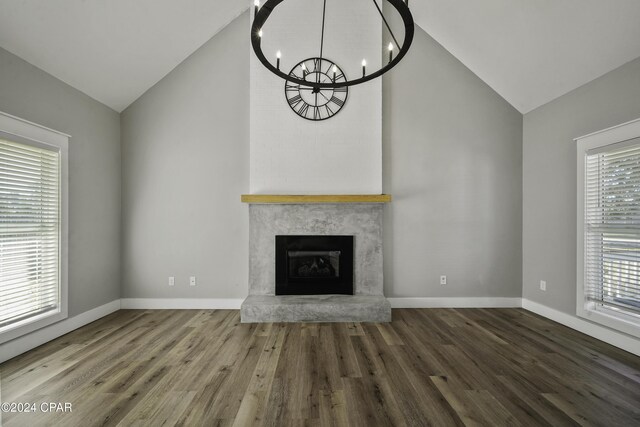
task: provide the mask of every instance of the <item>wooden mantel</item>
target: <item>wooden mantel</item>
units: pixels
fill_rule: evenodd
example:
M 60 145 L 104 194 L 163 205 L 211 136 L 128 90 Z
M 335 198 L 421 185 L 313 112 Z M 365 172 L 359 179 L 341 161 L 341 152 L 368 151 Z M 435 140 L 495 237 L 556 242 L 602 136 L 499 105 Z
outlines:
M 241 202 L 253 204 L 294 204 L 333 203 L 387 203 L 391 201 L 391 195 L 386 194 L 374 195 L 363 194 L 347 195 L 282 195 L 260 194 L 245 194 L 241 196 Z

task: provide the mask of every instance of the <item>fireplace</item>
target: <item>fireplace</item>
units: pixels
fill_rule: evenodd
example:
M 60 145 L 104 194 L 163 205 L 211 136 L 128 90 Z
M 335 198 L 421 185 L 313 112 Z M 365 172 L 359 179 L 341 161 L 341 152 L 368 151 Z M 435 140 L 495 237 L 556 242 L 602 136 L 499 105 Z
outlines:
M 320 236 L 276 235 L 275 260 L 276 280 L 275 295 L 303 295 L 340 294 L 353 295 L 354 264 L 353 259 L 353 236 Z
M 383 293 L 383 256 L 382 245 L 383 203 L 365 201 L 349 202 L 322 199 L 322 203 L 296 203 L 295 196 L 269 196 L 265 197 L 284 197 L 278 204 L 261 199 L 249 203 L 249 295 L 241 305 L 241 319 L 243 323 L 264 322 L 391 322 L 391 308 Z

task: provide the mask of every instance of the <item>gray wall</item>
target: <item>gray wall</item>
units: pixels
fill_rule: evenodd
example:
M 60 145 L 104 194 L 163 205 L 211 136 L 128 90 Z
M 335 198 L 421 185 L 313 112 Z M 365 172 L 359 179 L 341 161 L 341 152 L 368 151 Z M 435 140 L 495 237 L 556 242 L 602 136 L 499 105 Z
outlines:
M 522 116 L 491 89 L 419 28 L 410 54 L 384 81 L 383 134 L 384 187 L 395 199 L 385 210 L 385 284 L 387 296 L 478 296 L 519 297 L 521 293 L 521 154 Z M 248 206 L 239 203 L 239 195 L 248 191 L 248 115 L 249 107 L 247 14 L 223 30 L 125 111 L 122 116 L 123 156 L 123 297 L 169 298 L 174 297 L 238 298 L 246 296 L 248 279 Z M 189 275 L 197 275 L 199 284 L 191 289 L 187 283 Z M 439 286 L 439 274 L 449 275 L 449 285 Z M 167 276 L 176 276 L 176 287 L 167 286 Z
M 385 210 L 385 295 L 400 297 L 519 297 L 521 293 L 522 149 L 522 115 L 421 29 L 417 28 L 411 52 L 396 68 L 383 78 L 383 189 L 395 199 Z M 439 275 L 448 275 L 448 285 L 439 285 Z
M 121 181 L 120 158 L 120 123 L 119 114 L 8 52 L 0 48 L 0 110 L 71 135 L 69 146 L 69 316 L 75 315 L 119 298 L 120 292 L 120 192 Z
M 249 191 L 249 61 L 248 16 L 246 12 L 199 49 L 122 113 L 123 185 L 123 297 L 156 298 L 240 298 L 246 296 L 248 280 L 248 208 L 240 202 L 240 195 Z M 188 278 L 193 275 L 197 277 L 197 286 L 189 287 Z M 168 276 L 176 276 L 175 287 L 168 287 Z
M 576 303 L 576 147 L 573 138 L 629 121 L 640 117 L 640 58 L 629 63 L 529 113 L 524 116 L 523 151 L 523 297 L 569 314 L 575 314 Z M 539 291 L 539 280 L 547 280 L 547 292 Z

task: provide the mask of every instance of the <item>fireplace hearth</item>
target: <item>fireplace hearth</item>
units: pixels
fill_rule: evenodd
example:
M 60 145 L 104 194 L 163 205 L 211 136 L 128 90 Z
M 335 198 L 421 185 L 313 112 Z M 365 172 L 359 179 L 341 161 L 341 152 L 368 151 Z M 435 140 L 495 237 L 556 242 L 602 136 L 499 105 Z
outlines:
M 276 240 L 275 256 L 276 270 L 276 295 L 317 295 L 336 294 L 353 295 L 353 236 L 319 236 L 277 235 Z

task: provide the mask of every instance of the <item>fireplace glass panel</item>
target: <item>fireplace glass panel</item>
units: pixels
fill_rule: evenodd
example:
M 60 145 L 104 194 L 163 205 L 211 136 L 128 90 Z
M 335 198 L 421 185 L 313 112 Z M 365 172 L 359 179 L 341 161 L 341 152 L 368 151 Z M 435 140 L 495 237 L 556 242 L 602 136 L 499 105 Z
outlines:
M 289 263 L 288 261 L 289 271 L 289 277 L 294 278 L 339 278 L 339 273 L 340 257 L 341 251 L 288 251 Z
M 276 236 L 276 295 L 342 294 L 353 295 L 353 236 L 299 236 L 287 235 L 285 236 Z

